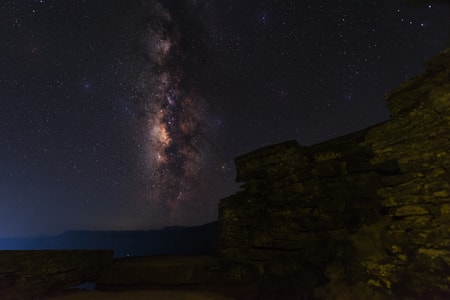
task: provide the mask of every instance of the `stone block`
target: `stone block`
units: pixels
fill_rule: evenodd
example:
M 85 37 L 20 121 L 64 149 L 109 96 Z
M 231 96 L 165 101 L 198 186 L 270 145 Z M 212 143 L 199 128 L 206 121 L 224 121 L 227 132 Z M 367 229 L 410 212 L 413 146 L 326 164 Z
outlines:
M 431 269 L 445 271 L 445 273 L 441 275 L 450 276 L 450 251 L 445 249 L 423 248 L 419 248 L 417 251 L 417 258 L 416 256 L 417 261 L 416 263 L 421 266 Z
M 396 216 L 401 216 L 420 215 L 424 215 L 429 214 L 429 212 L 427 208 L 422 206 L 416 205 L 404 205 L 406 206 L 401 206 L 395 209 L 394 214 Z
M 407 195 L 400 195 L 390 196 L 381 200 L 381 204 L 386 207 L 393 207 L 406 206 L 426 204 L 436 204 L 445 202 L 435 198 L 434 196 L 430 195 L 409 195 L 405 194 Z
M 428 215 L 415 215 L 417 216 L 412 216 L 400 217 L 400 219 L 396 220 L 395 220 L 389 225 L 390 229 L 399 230 L 405 230 L 422 229 L 426 229 L 431 227 L 431 217 Z
M 439 198 L 448 198 L 450 195 L 449 191 L 447 190 L 439 190 L 441 191 L 434 192 L 433 195 L 434 197 Z
M 330 261 L 339 266 L 338 259 L 345 257 L 347 266 L 341 278 L 351 278 L 356 275 L 360 281 L 396 298 L 394 294 L 406 291 L 411 299 L 419 299 L 425 294 L 427 285 L 438 291 L 448 292 L 450 274 L 439 271 L 449 270 L 450 222 L 450 155 L 450 119 L 448 115 L 450 108 L 450 49 L 432 60 L 425 75 L 410 79 L 386 96 L 392 119 L 357 132 L 308 147 L 299 146 L 295 141 L 264 148 L 236 159 L 238 180 L 248 182 L 237 198 L 240 204 L 227 204 L 225 208 L 235 211 L 235 216 L 226 210 L 219 214 L 219 218 L 231 219 L 223 222 L 242 224 L 247 228 L 248 244 L 243 243 L 236 228 L 224 227 L 224 231 L 231 230 L 230 235 L 224 235 L 223 239 L 235 239 L 236 243 L 222 243 L 234 246 L 222 249 L 221 253 L 271 262 L 292 257 L 325 268 Z M 307 232 L 318 239 L 302 239 Z M 341 231 L 339 238 L 331 233 Z
M 442 205 L 441 204 L 440 211 L 441 215 L 450 215 L 450 203 L 446 203 Z

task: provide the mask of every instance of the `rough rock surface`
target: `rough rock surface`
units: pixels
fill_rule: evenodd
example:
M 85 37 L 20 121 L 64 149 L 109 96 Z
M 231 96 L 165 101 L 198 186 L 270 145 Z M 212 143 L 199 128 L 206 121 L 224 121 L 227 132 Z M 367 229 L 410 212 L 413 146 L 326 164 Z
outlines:
M 149 290 L 145 291 L 137 291 L 115 292 L 93 291 L 75 291 L 62 295 L 53 296 L 47 299 L 49 300 L 235 300 L 235 298 L 228 297 L 211 292 L 190 291 L 176 290 Z
M 245 300 L 254 299 L 257 294 L 257 273 L 251 265 L 234 262 L 226 261 L 217 257 L 205 256 L 153 256 L 151 257 L 133 257 L 114 260 L 113 264 L 105 267 L 100 277 L 96 281 L 98 291 L 106 291 L 122 292 L 136 290 L 146 290 L 150 289 L 154 290 L 169 289 L 173 291 L 178 290 L 189 290 L 195 292 L 210 292 L 227 296 L 237 300 Z
M 431 60 L 424 75 L 411 79 L 387 95 L 387 103 L 391 113 L 391 120 L 363 130 L 309 147 L 300 146 L 294 141 L 267 147 L 236 158 L 237 182 L 244 182 L 242 191 L 221 201 L 219 211 L 220 256 L 231 261 L 249 263 L 258 269 L 260 280 L 266 286 L 282 286 L 278 289 L 268 288 L 260 297 L 270 299 L 270 295 L 285 291 L 285 299 L 298 296 L 334 299 L 344 299 L 348 296 L 376 299 L 450 298 L 450 49 Z
M 102 268 L 113 261 L 113 252 L 109 250 L 70 250 L 66 251 L 58 250 L 50 251 L 0 251 L 0 299 L 7 300 L 39 299 L 43 295 L 53 290 L 62 289 L 69 287 L 78 285 L 84 281 L 93 280 L 99 276 Z
M 133 257 L 114 260 L 114 263 L 105 268 L 101 276 L 96 282 L 100 288 L 116 288 L 141 285 L 142 286 L 175 286 L 201 284 L 212 281 L 218 277 L 219 263 L 217 258 L 205 256 L 155 256 L 151 257 Z

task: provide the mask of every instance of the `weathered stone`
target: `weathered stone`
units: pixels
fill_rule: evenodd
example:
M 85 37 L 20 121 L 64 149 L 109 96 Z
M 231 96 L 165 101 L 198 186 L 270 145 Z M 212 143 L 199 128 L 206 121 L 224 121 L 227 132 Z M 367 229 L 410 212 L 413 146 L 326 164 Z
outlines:
M 389 229 L 382 232 L 383 238 L 383 249 L 389 248 L 390 247 L 394 244 L 399 243 L 404 244 L 408 243 L 409 236 L 408 238 L 406 231 L 401 229 L 393 229 Z
M 417 205 L 405 205 L 407 206 L 402 206 L 396 209 L 394 213 L 395 216 L 400 216 L 419 215 L 425 215 L 429 213 L 429 212 L 425 207 Z
M 36 299 L 53 290 L 62 289 L 69 287 L 78 285 L 85 281 L 93 281 L 100 275 L 102 268 L 113 262 L 113 251 L 109 250 L 49 250 L 43 251 L 0 251 L 0 291 L 1 299 L 16 299 L 20 300 L 25 299 Z
M 450 251 L 446 250 L 429 248 L 418 248 L 418 255 L 417 259 L 421 266 L 432 269 L 445 271 L 449 270 L 450 266 Z
M 104 269 L 100 277 L 96 282 L 100 288 L 105 288 L 109 286 L 119 287 L 139 285 L 143 286 L 162 285 L 171 286 L 195 284 L 210 282 L 214 280 L 218 280 L 220 264 L 218 260 L 212 257 L 205 257 L 201 256 L 195 257 L 163 257 L 156 256 L 152 257 L 136 257 L 120 259 L 116 260 Z
M 406 195 L 401 195 L 389 196 L 381 200 L 382 205 L 386 207 L 395 207 L 422 204 L 439 203 L 437 199 L 431 195 L 412 195 L 404 194 Z
M 399 175 L 386 176 L 382 177 L 382 181 L 385 186 L 388 187 L 393 187 L 410 181 L 417 177 L 422 177 L 418 174 L 419 175 L 413 174 L 397 174 Z
M 306 150 L 306 148 L 301 146 L 295 141 L 290 141 L 261 149 L 251 155 L 244 155 L 236 158 L 235 163 L 237 167 L 237 182 L 242 182 L 254 178 L 265 178 L 268 176 L 276 177 L 288 173 L 286 171 L 301 167 L 306 167 L 310 161 L 303 156 L 298 154 Z M 264 156 L 264 160 L 260 159 Z
M 435 192 L 433 194 L 434 197 L 439 198 L 446 198 L 450 196 L 448 195 L 450 195 L 448 190 L 443 190 Z
M 309 147 L 300 146 L 293 142 L 271 146 L 245 155 L 236 159 L 238 180 L 248 182 L 233 200 L 225 199 L 220 204 L 219 223 L 222 233 L 219 251 L 224 259 L 276 261 L 288 257 L 311 264 L 327 273 L 330 285 L 319 287 L 320 291 L 332 291 L 335 286 L 370 286 L 368 293 L 373 290 L 380 291 L 381 299 L 391 299 L 404 294 L 409 299 L 428 298 L 436 293 L 450 296 L 450 217 L 450 56 L 450 48 L 431 61 L 424 75 L 409 80 L 386 96 L 392 119 L 363 130 Z M 289 276 L 267 268 L 261 276 Z M 338 272 L 331 272 L 330 265 L 343 268 Z M 319 286 L 323 276 L 315 276 L 315 285 Z M 324 246 L 332 251 L 323 251 Z
M 446 204 L 441 205 L 440 210 L 441 215 L 450 215 L 450 203 L 446 203 Z
M 378 287 L 390 289 L 392 284 L 392 283 L 389 279 L 389 277 L 393 276 L 396 272 L 397 274 L 396 266 L 392 264 L 380 264 L 377 262 L 375 263 L 366 263 L 365 266 L 369 275 L 369 279 L 367 282 L 367 284 Z M 371 278 L 370 277 L 370 275 L 375 275 L 377 279 Z
M 397 219 L 393 220 L 395 221 L 390 224 L 390 229 L 402 229 L 406 230 L 419 229 L 429 228 L 431 225 L 431 217 L 427 215 L 422 215 L 420 216 L 411 216 L 401 217 Z

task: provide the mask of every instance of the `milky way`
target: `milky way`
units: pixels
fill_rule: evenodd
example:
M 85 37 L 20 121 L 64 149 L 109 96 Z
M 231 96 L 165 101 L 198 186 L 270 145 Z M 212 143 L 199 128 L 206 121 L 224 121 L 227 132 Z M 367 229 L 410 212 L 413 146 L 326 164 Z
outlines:
M 201 30 L 186 33 L 186 29 L 180 29 L 195 18 L 193 12 L 186 14 L 186 10 L 177 11 L 170 8 L 170 3 L 159 1 L 147 1 L 142 4 L 149 14 L 148 23 L 143 38 L 143 43 L 146 48 L 147 61 L 139 80 L 142 91 L 142 106 L 145 116 L 143 124 L 145 144 L 145 167 L 149 174 L 145 200 L 161 209 L 169 218 L 169 223 L 175 222 L 187 210 L 202 201 L 202 185 L 200 174 L 207 159 L 209 146 L 207 142 L 210 131 L 208 124 L 209 113 L 207 107 L 208 88 L 207 79 L 208 61 L 206 44 Z M 186 2 L 185 9 L 192 5 Z
M 155 229 L 173 225 L 195 225 L 217 220 L 217 203 L 238 190 L 233 158 L 265 146 L 294 139 L 303 145 L 311 145 L 386 121 L 389 115 L 383 95 L 408 79 L 424 72 L 424 62 L 450 46 L 448 36 L 449 1 L 400 1 L 232 0 L 125 0 L 53 1 L 12 1 L 1 1 L 0 10 L 0 236 L 20 236 L 58 234 L 66 230 L 126 230 Z

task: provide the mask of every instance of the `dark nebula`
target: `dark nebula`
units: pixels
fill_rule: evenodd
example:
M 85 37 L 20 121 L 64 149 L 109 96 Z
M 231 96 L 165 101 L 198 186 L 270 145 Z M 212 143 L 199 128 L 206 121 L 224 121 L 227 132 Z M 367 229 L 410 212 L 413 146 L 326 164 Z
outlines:
M 207 139 L 211 135 L 209 105 L 212 97 L 212 62 L 206 30 L 201 22 L 197 7 L 192 3 L 176 1 L 144 1 L 141 6 L 148 14 L 148 25 L 141 39 L 147 52 L 145 54 L 149 63 L 143 67 L 138 78 L 141 95 L 139 110 L 145 111 L 145 117 L 142 121 L 143 135 L 147 148 L 144 158 L 146 162 L 145 166 L 151 174 L 145 193 L 149 194 L 143 199 L 160 207 L 169 218 L 169 223 L 179 222 L 188 214 L 200 218 L 194 209 L 208 195 L 202 191 L 202 185 L 209 180 L 200 177 L 200 171 L 204 169 L 210 155 L 211 142 Z

